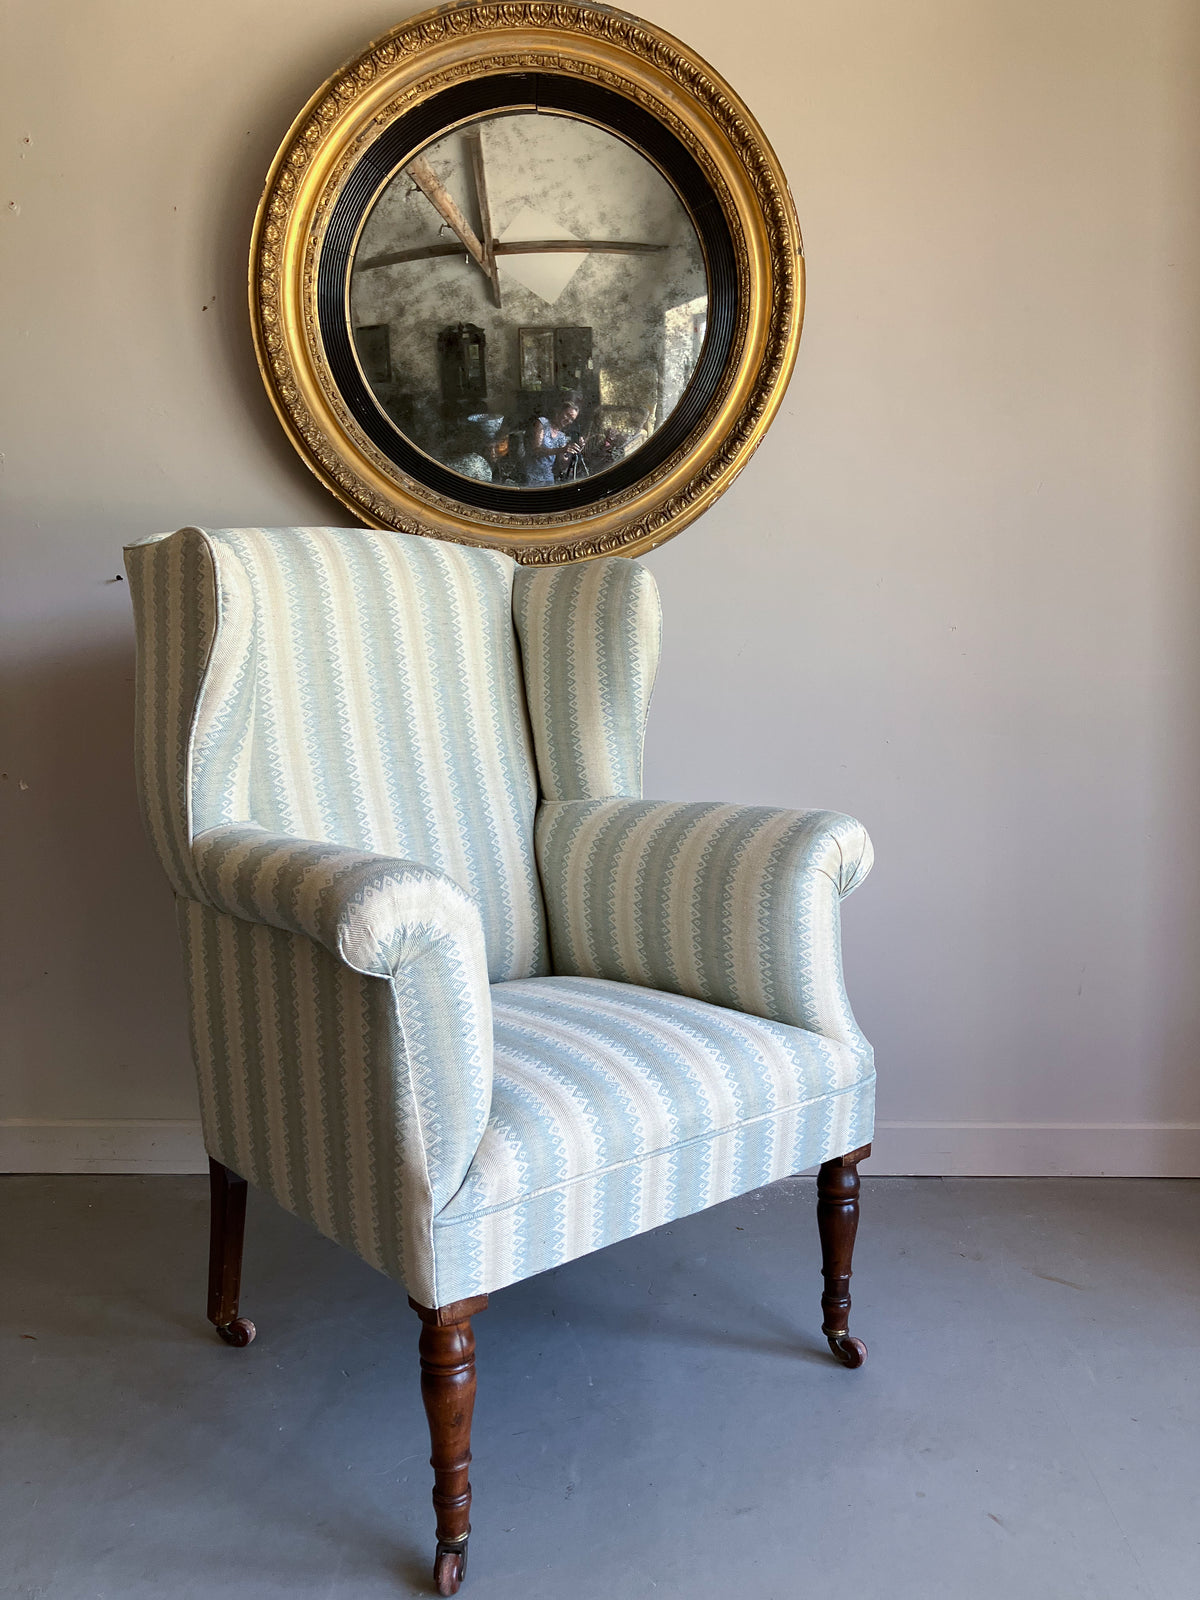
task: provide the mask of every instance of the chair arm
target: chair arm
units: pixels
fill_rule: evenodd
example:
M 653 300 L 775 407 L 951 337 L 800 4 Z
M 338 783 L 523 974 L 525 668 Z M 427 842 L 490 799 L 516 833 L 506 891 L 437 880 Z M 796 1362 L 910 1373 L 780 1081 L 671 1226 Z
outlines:
M 475 901 L 446 874 L 396 858 L 283 835 L 244 822 L 218 825 L 194 837 L 195 879 L 205 898 L 180 902 L 197 1012 L 218 1021 L 197 1030 L 197 1047 L 210 1151 L 408 1286 L 411 1294 L 437 1296 L 431 1220 L 461 1185 L 486 1128 L 491 1106 L 493 1056 L 491 1002 L 482 920 Z M 256 1098 L 285 1108 L 283 1123 L 326 1133 L 290 1146 L 228 1108 Z
M 841 967 L 839 901 L 865 879 L 874 858 L 869 839 L 859 822 L 835 813 L 714 804 L 672 804 L 627 800 L 542 802 L 536 826 L 536 850 L 547 908 L 555 973 L 594 976 L 677 992 L 814 1031 L 871 1056 L 845 995 Z
M 228 823 L 203 831 L 193 840 L 193 855 L 200 885 L 213 907 L 249 921 L 261 922 L 310 937 L 355 970 L 369 976 L 391 977 L 418 957 L 431 941 L 448 940 L 460 947 L 463 970 L 476 969 L 480 985 L 487 991 L 487 965 L 480 912 L 471 897 L 443 872 L 408 861 L 330 843 L 272 834 L 251 823 Z
M 356 972 L 390 981 L 417 1105 L 439 1103 L 434 1121 L 455 1126 L 456 1134 L 431 1140 L 430 1160 L 444 1144 L 442 1165 L 472 1155 L 490 1112 L 492 1076 L 492 1019 L 487 957 L 481 918 L 476 902 L 445 873 L 400 859 L 321 842 L 271 834 L 251 823 L 230 823 L 206 830 L 192 841 L 198 880 L 215 908 L 246 921 L 264 923 L 312 939 Z

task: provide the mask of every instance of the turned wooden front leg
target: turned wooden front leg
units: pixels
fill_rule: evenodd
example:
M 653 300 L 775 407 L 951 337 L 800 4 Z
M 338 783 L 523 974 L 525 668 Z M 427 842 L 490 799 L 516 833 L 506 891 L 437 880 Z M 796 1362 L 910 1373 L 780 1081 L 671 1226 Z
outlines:
M 470 1317 L 487 1306 L 487 1296 L 481 1296 L 436 1309 L 426 1308 L 409 1299 L 423 1322 L 419 1343 L 422 1396 L 429 1424 L 434 1475 L 433 1502 L 437 1518 L 437 1552 L 433 1579 L 441 1596 L 455 1594 L 465 1572 L 471 1493 L 469 1478 L 471 1427 L 476 1388 L 475 1343 Z
M 870 1155 L 869 1145 L 821 1164 L 817 1181 L 818 1200 L 817 1213 L 822 1252 L 824 1291 L 821 1301 L 823 1317 L 822 1329 L 834 1354 L 845 1365 L 852 1368 L 862 1366 L 868 1349 L 860 1339 L 850 1337 L 848 1327 L 851 1304 L 849 1281 L 852 1274 L 852 1257 L 858 1222 L 860 1182 L 856 1164 Z
M 252 1322 L 238 1315 L 247 1196 L 247 1181 L 210 1157 L 210 1248 L 207 1316 L 225 1343 L 244 1348 L 254 1339 L 256 1330 Z

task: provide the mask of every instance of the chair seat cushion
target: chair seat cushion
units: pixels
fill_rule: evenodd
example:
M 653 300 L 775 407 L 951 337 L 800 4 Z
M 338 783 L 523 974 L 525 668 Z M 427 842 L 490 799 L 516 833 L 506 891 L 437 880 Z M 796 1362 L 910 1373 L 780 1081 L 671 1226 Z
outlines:
M 874 1075 L 871 1060 L 823 1036 L 690 998 L 606 980 L 552 976 L 493 985 L 494 1069 L 490 1118 L 466 1181 L 435 1222 L 440 1301 L 488 1291 L 857 1147 L 870 1139 Z

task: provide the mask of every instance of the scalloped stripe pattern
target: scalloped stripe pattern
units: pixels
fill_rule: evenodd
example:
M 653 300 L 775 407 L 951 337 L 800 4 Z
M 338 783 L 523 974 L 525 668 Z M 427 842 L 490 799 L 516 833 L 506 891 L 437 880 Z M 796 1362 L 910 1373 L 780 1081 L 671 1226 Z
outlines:
M 709 803 L 676 804 L 617 800 L 543 804 L 538 813 L 536 849 L 548 914 L 554 972 L 613 979 L 687 995 L 815 1031 L 870 1057 L 846 997 L 840 965 L 839 904 L 868 874 L 873 858 L 869 837 L 860 822 L 840 814 Z
M 458 883 L 481 907 L 492 982 L 547 971 L 544 917 L 531 845 L 537 788 L 512 611 L 513 559 L 499 553 L 387 532 L 327 528 L 185 530 L 165 540 L 134 547 L 130 567 L 143 635 L 141 767 L 152 832 L 178 892 L 198 893 L 189 859 L 193 836 L 220 823 L 250 822 L 276 834 L 337 843 L 434 867 Z M 157 752 L 171 718 L 170 756 Z
M 451 1300 L 488 1292 L 803 1169 L 870 1141 L 875 1078 L 869 1057 L 818 1035 L 693 1000 L 613 982 L 555 977 L 502 984 L 493 989 L 495 1053 L 492 1115 L 465 1184 L 435 1222 L 439 1288 Z
M 514 614 L 521 647 L 524 678 L 543 800 L 641 795 L 644 732 L 661 646 L 661 610 L 656 582 L 648 569 L 629 559 L 612 558 L 561 569 L 519 569 L 514 583 Z

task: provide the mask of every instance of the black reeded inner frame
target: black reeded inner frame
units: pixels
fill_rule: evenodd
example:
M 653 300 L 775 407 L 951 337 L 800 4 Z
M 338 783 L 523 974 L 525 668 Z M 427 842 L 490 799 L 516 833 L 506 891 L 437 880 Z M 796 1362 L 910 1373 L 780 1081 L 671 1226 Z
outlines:
M 342 397 L 368 438 L 404 473 L 441 495 L 478 508 L 524 515 L 560 512 L 599 502 L 641 481 L 685 443 L 701 419 L 719 385 L 732 348 L 738 313 L 736 260 L 728 223 L 702 172 L 682 143 L 648 111 L 610 90 L 570 78 L 540 72 L 481 78 L 444 91 L 392 123 L 354 168 L 334 207 L 321 252 L 317 288 L 318 318 L 325 354 Z M 447 128 L 476 117 L 510 108 L 544 110 L 578 116 L 604 127 L 636 146 L 668 176 L 689 210 L 701 240 L 708 271 L 708 313 L 705 341 L 692 379 L 666 423 L 633 456 L 598 475 L 544 488 L 521 488 L 482 483 L 450 471 L 418 450 L 396 431 L 377 406 L 354 359 L 344 306 L 353 245 L 366 212 L 384 180 L 411 154 Z

